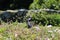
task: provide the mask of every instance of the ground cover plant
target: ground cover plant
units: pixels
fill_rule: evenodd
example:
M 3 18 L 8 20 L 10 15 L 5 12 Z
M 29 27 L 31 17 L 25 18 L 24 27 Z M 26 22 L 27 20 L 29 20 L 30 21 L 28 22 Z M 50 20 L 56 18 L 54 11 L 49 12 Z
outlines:
M 27 23 L 16 23 L 18 22 L 10 24 L 5 23 L 1 25 L 0 26 L 0 40 L 60 40 L 60 27 L 56 26 L 57 27 L 51 26 L 53 27 L 43 26 L 37 26 L 39 27 L 33 26 L 33 27 L 29 29 L 26 27 L 25 28 L 26 24 Z M 23 26 L 23 24 L 24 24 L 24 25 Z
M 24 0 L 26 1 L 20 0 L 9 0 L 11 1 L 5 0 L 1 0 L 0 3 L 0 8 L 1 10 L 0 11 L 3 10 L 5 10 L 3 13 L 0 12 L 0 40 L 60 40 L 60 0 L 29 0 L 31 1 Z M 15 9 L 19 11 L 15 13 L 14 11 L 14 13 L 10 12 L 7 12 L 6 9 L 7 11 L 9 9 Z M 56 11 L 45 11 L 47 10 L 43 11 L 39 11 L 41 9 L 50 9 L 51 10 L 52 9 Z M 28 23 L 33 25 L 31 26 L 33 27 L 28 28 Z M 31 17 L 31 21 L 27 21 L 29 17 Z M 28 11 L 27 9 L 34 9 L 32 11 Z M 20 12 L 20 8 L 24 8 L 26 9 L 21 9 L 21 10 Z M 38 10 L 38 11 L 34 11 L 34 10 Z
M 43 12 L 28 12 L 26 16 L 29 17 L 29 15 L 31 17 L 33 22 L 36 24 L 43 25 L 43 26 L 47 25 L 60 26 L 60 14 L 59 13 L 51 12 L 41 11 Z M 32 15 L 30 15 L 30 14 L 31 14 Z

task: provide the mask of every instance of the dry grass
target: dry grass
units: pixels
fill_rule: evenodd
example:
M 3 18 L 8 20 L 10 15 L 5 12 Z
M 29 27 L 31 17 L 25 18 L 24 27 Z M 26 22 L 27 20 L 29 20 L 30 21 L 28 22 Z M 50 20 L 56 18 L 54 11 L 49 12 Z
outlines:
M 26 23 L 20 23 L 14 22 L 16 23 L 9 24 L 5 23 L 1 25 L 0 30 L 0 40 L 60 40 L 60 27 L 45 27 L 41 26 L 37 27 L 33 27 L 29 29 L 26 27 Z

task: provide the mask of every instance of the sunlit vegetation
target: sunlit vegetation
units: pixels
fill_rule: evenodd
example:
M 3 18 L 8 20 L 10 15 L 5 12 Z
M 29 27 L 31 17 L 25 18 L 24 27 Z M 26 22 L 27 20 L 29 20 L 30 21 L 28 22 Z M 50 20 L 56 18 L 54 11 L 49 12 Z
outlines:
M 53 27 L 41 26 L 35 27 L 35 26 L 29 29 L 27 27 L 26 23 L 15 23 L 9 24 L 5 23 L 1 25 L 0 26 L 1 26 L 0 29 L 0 40 L 47 40 L 45 39 L 50 40 L 60 40 L 60 35 L 59 37 L 60 33 L 60 27 L 56 26 L 58 27 L 51 26 Z
M 15 13 L 10 12 L 12 13 L 6 11 L 2 13 L 0 12 L 0 40 L 60 40 L 60 14 L 58 12 L 44 11 L 40 11 L 42 12 L 36 11 L 37 12 L 33 11 L 26 11 L 22 12 L 24 11 L 19 11 Z M 21 9 L 26 10 L 27 9 L 31 9 L 35 10 L 42 9 L 47 9 L 60 10 L 60 0 L 0 0 L 0 8 L 1 10 L 0 11 L 3 10 L 14 9 L 18 9 L 16 10 Z M 30 16 L 31 17 L 31 21 L 28 22 L 31 22 L 32 26 L 31 28 L 28 28 L 27 20 Z

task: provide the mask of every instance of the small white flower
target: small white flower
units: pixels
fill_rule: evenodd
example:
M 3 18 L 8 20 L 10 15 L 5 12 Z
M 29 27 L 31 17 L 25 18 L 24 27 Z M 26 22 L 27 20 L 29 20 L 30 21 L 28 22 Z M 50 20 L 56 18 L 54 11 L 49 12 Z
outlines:
M 48 25 L 47 27 L 52 27 L 52 25 Z
M 37 27 L 33 27 L 38 31 L 40 30 L 39 26 L 35 26 Z
M 59 29 L 55 29 L 54 32 L 57 32 L 58 30 Z
M 19 36 L 17 35 L 19 34 L 15 33 L 15 37 Z
M 52 33 L 54 31 L 49 30 L 48 32 Z
M 38 30 L 41 28 L 38 27 L 34 27 Z

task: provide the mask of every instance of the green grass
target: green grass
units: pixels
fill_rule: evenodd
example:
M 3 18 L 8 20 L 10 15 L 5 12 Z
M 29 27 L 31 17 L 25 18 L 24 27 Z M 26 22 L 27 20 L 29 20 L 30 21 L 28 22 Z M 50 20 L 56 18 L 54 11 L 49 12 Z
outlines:
M 5 23 L 1 25 L 0 26 L 1 26 L 0 29 L 0 40 L 49 40 L 47 39 L 54 40 L 60 40 L 60 27 L 53 27 L 55 26 L 51 27 L 45 27 L 47 26 L 43 27 L 45 26 L 39 26 L 39 29 L 35 28 L 35 26 L 29 29 L 27 28 L 26 23 L 20 23 L 14 22 L 16 23 L 9 24 Z

